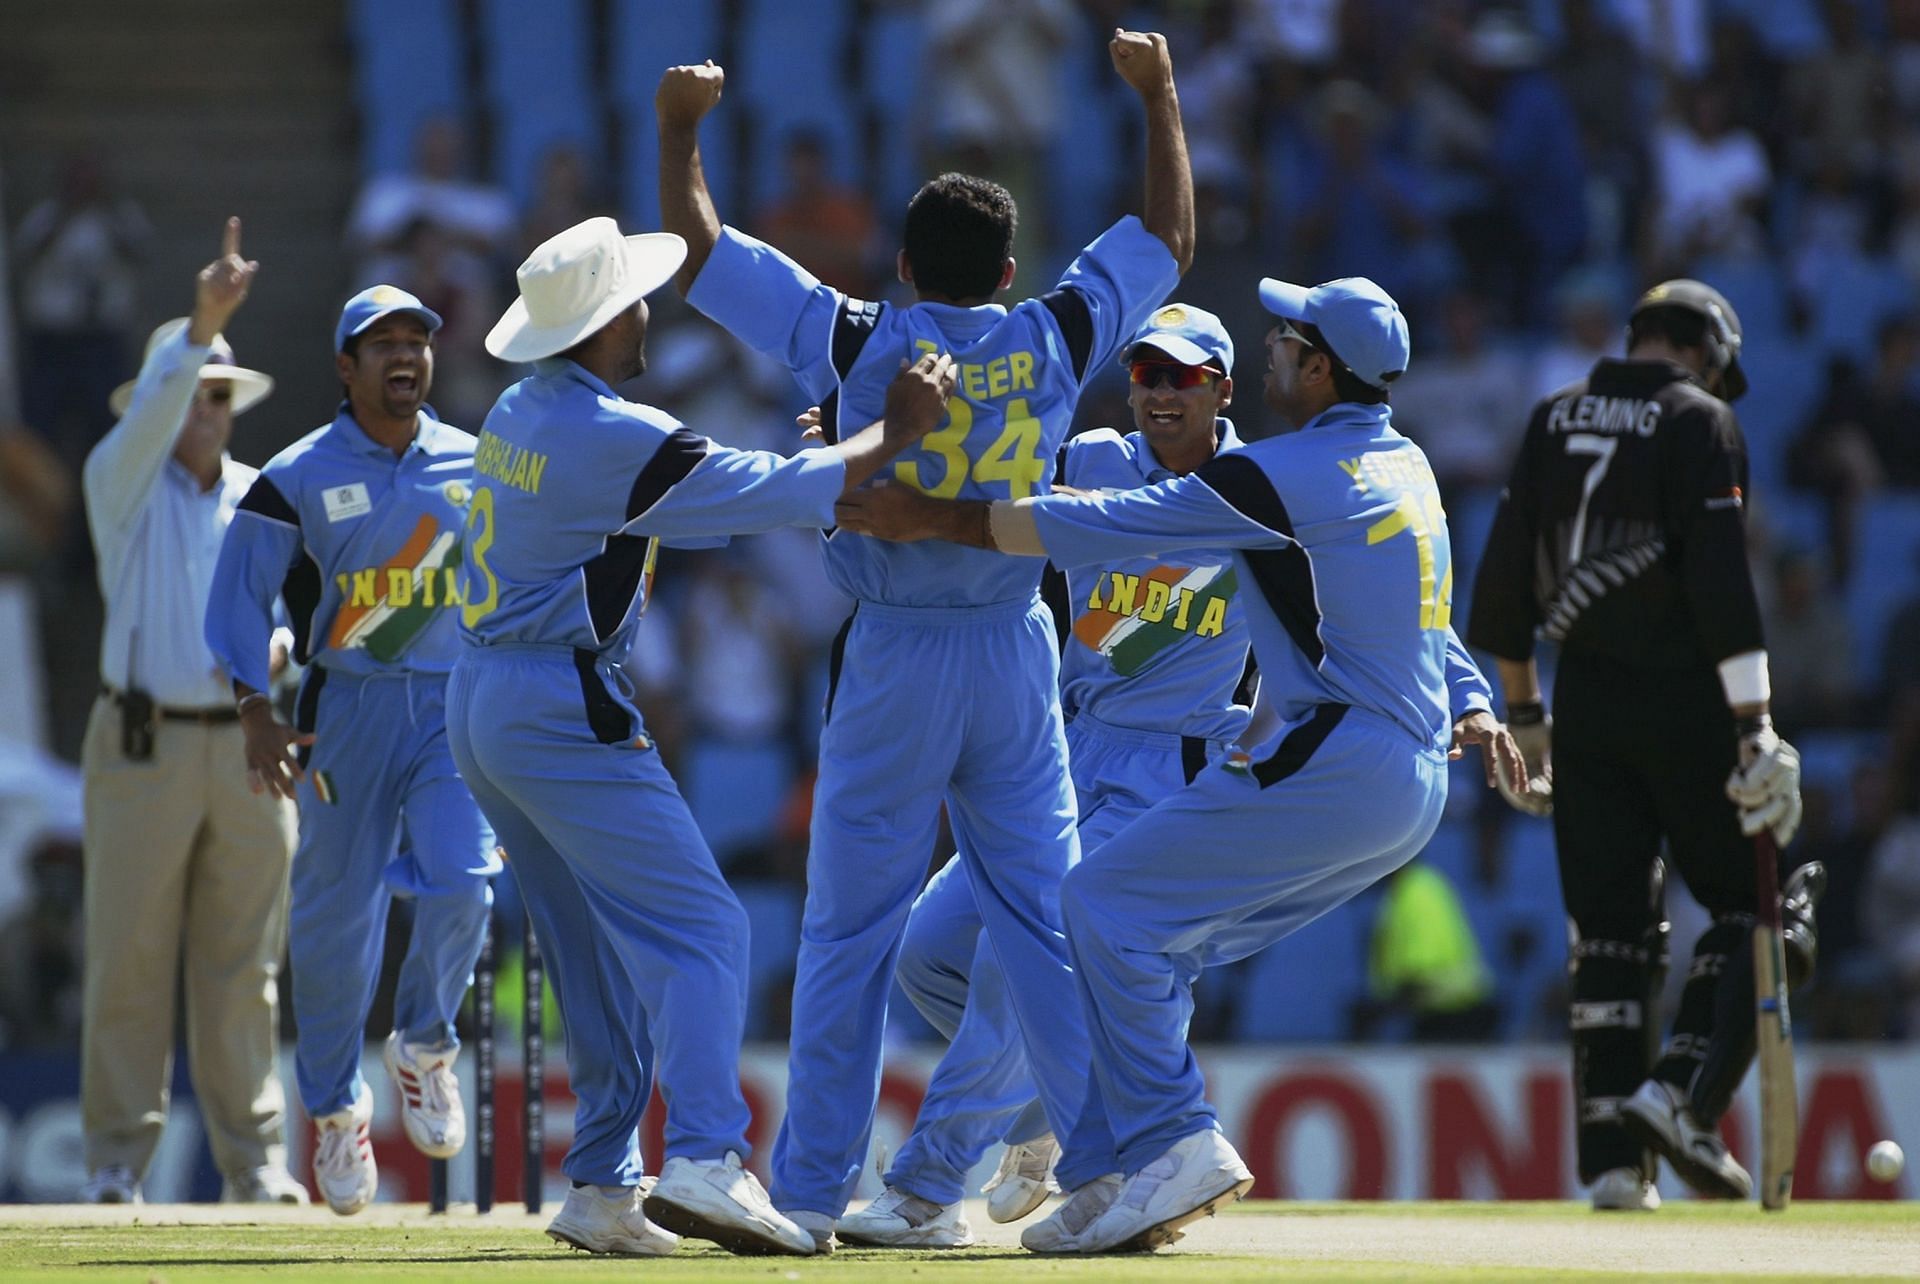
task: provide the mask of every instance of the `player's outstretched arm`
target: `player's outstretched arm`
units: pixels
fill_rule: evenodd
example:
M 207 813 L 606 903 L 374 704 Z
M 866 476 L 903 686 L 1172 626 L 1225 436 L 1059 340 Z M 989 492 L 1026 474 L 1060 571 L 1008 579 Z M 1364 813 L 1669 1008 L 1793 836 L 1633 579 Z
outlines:
M 911 365 L 902 360 L 902 368 L 888 388 L 883 418 L 829 449 L 839 454 L 846 469 L 842 501 L 902 452 L 934 430 L 944 418 L 958 368 L 948 353 L 925 353 Z
M 698 145 L 698 124 L 718 103 L 724 86 L 724 70 L 709 59 L 703 64 L 668 67 L 655 94 L 659 141 L 659 191 L 663 230 L 681 235 L 687 246 L 687 256 L 674 281 L 684 297 L 688 293 L 719 238 L 722 227 L 706 183 Z
M 1115 69 L 1142 100 L 1147 115 L 1144 225 L 1167 245 L 1183 275 L 1191 267 L 1195 241 L 1194 195 L 1190 165 L 1167 43 L 1163 34 L 1116 30 L 1109 47 Z

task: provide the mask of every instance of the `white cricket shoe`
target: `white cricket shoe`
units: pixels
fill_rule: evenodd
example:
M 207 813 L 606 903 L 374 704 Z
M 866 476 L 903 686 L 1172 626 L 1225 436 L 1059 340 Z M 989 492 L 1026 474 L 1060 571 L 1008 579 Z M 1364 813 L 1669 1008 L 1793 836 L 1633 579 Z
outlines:
M 385 1064 L 401 1095 L 403 1122 L 409 1139 L 415 1148 L 431 1158 L 448 1159 L 461 1151 L 466 1137 L 466 1119 L 458 1082 L 453 1069 L 458 1048 L 440 1049 L 427 1045 L 402 1042 L 399 1030 L 388 1036 L 385 1047 Z
M 644 1199 L 644 1211 L 651 1222 L 684 1236 L 709 1240 L 739 1255 L 813 1255 L 817 1250 L 815 1236 L 775 1210 L 756 1177 L 742 1166 L 739 1154 L 730 1150 L 722 1160 L 696 1161 L 681 1156 L 668 1159 L 651 1193 Z
M 106 1165 L 94 1171 L 81 1188 L 80 1199 L 83 1203 L 104 1204 L 137 1204 L 143 1202 L 139 1182 L 131 1169 L 123 1165 Z
M 1676 1173 L 1697 1195 L 1708 1198 L 1743 1200 L 1752 1196 L 1752 1176 L 1732 1157 L 1716 1131 L 1701 1124 L 1679 1092 L 1664 1081 L 1650 1078 L 1621 1105 L 1620 1122 L 1631 1137 L 1665 1157 Z
M 316 1118 L 317 1140 L 313 1161 L 314 1183 L 332 1211 L 343 1216 L 357 1213 L 373 1200 L 379 1182 L 370 1137 L 373 1102 L 371 1089 L 362 1081 L 355 1103 L 346 1109 Z
M 564 1204 L 544 1232 L 558 1243 L 594 1254 L 657 1257 L 672 1254 L 679 1245 L 679 1237 L 651 1223 L 643 1211 L 641 1187 L 625 1188 L 621 1196 L 608 1196 L 595 1185 L 573 1187 Z
M 837 1234 L 845 1242 L 870 1247 L 963 1248 L 976 1242 L 960 1203 L 940 1205 L 891 1186 L 861 1211 L 838 1219 Z
M 1051 1194 L 1058 1193 L 1058 1186 L 1053 1177 L 1053 1170 L 1060 1154 L 1060 1146 L 1054 1134 L 1048 1133 L 1029 1142 L 1006 1146 L 997 1173 L 980 1190 L 987 1197 L 989 1218 L 996 1223 L 1005 1224 L 1022 1220 L 1040 1207 Z
M 1593 1184 L 1590 1195 L 1592 1208 L 1597 1211 L 1654 1211 L 1660 1207 L 1661 1199 L 1658 1191 L 1641 1169 L 1634 1167 L 1623 1167 L 1605 1171 Z
M 1082 1234 L 1080 1252 L 1149 1252 L 1180 1239 L 1181 1228 L 1241 1198 L 1251 1189 L 1254 1179 L 1248 1168 L 1218 1129 L 1209 1128 L 1186 1137 L 1127 1179 L 1107 1210 Z
M 1110 1173 L 1095 1179 L 1075 1190 L 1063 1204 L 1044 1220 L 1026 1228 L 1021 1235 L 1022 1246 L 1038 1253 L 1064 1253 L 1081 1251 L 1081 1236 L 1111 1205 L 1125 1181 L 1120 1173 Z
M 224 1179 L 221 1200 L 226 1203 L 279 1204 L 305 1206 L 310 1202 L 307 1189 L 292 1178 L 285 1168 L 277 1164 L 270 1164 L 244 1171 Z
M 789 1220 L 812 1236 L 815 1244 L 815 1255 L 831 1255 L 834 1250 L 834 1237 L 837 1226 L 836 1219 L 827 1214 L 809 1210 L 797 1210 L 786 1214 Z

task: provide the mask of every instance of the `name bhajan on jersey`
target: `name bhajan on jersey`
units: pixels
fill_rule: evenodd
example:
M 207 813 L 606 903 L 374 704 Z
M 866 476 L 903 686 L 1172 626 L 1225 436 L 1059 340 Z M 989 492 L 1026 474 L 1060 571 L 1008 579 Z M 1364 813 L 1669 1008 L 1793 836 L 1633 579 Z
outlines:
M 548 462 L 547 454 L 515 445 L 488 431 L 482 431 L 475 448 L 474 467 L 476 474 L 490 477 L 506 485 L 530 494 L 537 494 Z

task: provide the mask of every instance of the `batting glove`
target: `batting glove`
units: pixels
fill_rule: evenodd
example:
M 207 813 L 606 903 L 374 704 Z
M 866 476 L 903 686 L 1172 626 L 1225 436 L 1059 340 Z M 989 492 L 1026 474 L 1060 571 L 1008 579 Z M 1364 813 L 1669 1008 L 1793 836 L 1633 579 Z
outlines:
M 1801 766 L 1798 751 L 1777 735 L 1767 714 L 1739 720 L 1738 765 L 1726 784 L 1726 794 L 1738 807 L 1742 832 L 1751 836 L 1770 829 L 1777 845 L 1785 847 L 1797 830 L 1802 814 L 1800 787 Z
M 1540 701 L 1509 704 L 1507 724 L 1525 761 L 1528 784 L 1524 792 L 1516 792 L 1502 772 L 1497 783 L 1501 796 L 1513 807 L 1526 814 L 1545 817 L 1553 811 L 1553 782 L 1551 758 L 1551 720 Z

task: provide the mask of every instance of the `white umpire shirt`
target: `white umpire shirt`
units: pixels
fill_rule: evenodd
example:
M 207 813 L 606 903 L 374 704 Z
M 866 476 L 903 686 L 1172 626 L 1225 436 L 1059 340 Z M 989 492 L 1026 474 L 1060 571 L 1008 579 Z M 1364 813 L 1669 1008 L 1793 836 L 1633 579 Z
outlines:
M 222 478 L 209 490 L 172 456 L 211 348 L 190 343 L 184 329 L 155 350 L 141 370 L 126 414 L 88 455 L 83 470 L 83 490 L 106 614 L 100 657 L 102 682 L 117 691 L 144 688 L 160 706 L 189 709 L 233 706 L 230 678 L 208 650 L 203 631 L 211 580 L 225 531 L 258 470 L 223 456 Z

